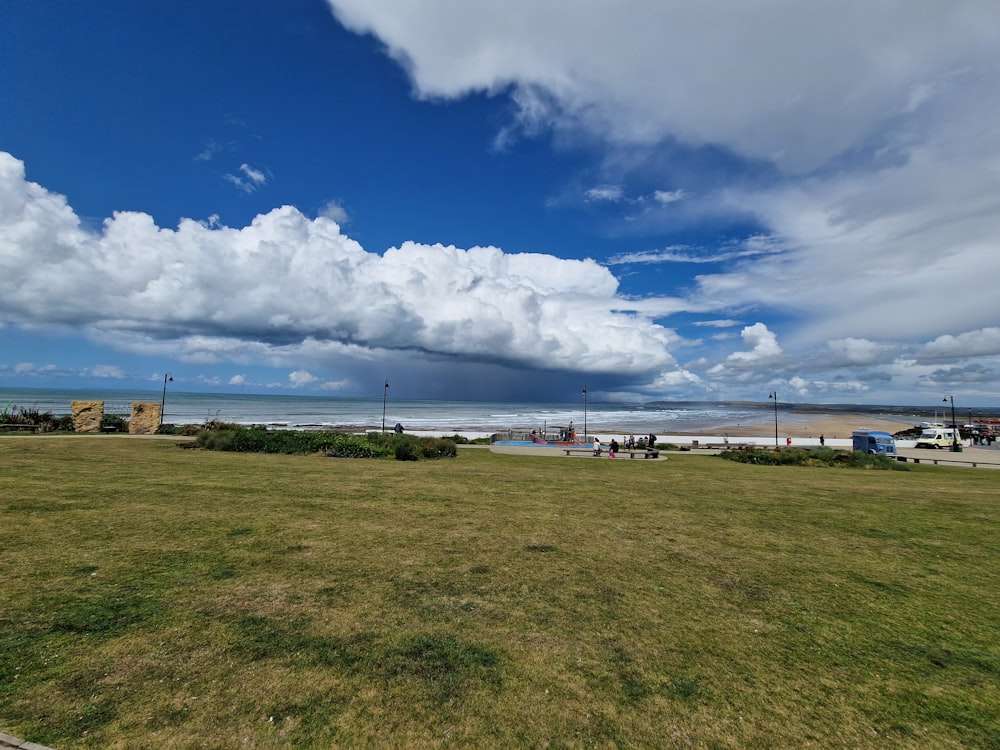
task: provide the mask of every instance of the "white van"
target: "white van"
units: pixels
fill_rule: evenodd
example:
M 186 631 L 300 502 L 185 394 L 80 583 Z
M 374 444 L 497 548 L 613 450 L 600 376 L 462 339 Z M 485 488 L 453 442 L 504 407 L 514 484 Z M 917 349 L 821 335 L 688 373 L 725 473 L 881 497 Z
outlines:
M 958 428 L 948 428 L 934 427 L 924 429 L 916 440 L 915 445 L 916 448 L 950 448 L 956 443 L 961 445 L 961 439 Z

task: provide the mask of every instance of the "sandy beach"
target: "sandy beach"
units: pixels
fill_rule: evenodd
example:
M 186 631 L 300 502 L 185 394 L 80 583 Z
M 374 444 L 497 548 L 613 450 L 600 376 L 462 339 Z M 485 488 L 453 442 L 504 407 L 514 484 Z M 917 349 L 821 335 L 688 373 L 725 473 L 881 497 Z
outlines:
M 913 422 L 873 417 L 869 415 L 854 413 L 832 415 L 800 413 L 783 419 L 779 413 L 778 426 L 779 442 L 789 437 L 793 439 L 812 438 L 818 439 L 822 435 L 827 439 L 849 439 L 854 430 L 865 428 L 887 431 L 891 434 L 915 426 Z M 775 433 L 774 421 L 759 420 L 754 422 L 719 426 L 703 431 L 716 435 L 727 435 L 731 437 L 773 437 Z M 695 435 L 697 433 L 679 432 L 680 435 Z

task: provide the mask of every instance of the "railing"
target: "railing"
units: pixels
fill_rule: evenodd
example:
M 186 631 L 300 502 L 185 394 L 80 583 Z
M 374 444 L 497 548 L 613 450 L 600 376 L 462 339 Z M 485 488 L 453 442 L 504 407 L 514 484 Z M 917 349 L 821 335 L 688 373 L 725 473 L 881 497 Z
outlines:
M 1000 467 L 1000 462 L 990 462 L 978 460 L 966 459 L 954 459 L 910 457 L 899 455 L 896 460 L 904 463 L 909 461 L 915 464 L 926 463 L 930 463 L 937 466 L 939 463 L 948 464 L 955 464 L 969 466 L 972 468 L 985 467 Z

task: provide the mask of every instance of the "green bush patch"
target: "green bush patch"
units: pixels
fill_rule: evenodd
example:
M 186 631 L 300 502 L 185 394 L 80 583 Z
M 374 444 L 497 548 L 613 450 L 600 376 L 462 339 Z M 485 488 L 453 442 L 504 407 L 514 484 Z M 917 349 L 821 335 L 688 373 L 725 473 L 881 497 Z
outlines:
M 201 448 L 208 450 L 295 455 L 320 453 L 332 458 L 382 458 L 393 457 L 404 462 L 432 458 L 449 458 L 457 456 L 457 448 L 453 440 L 378 433 L 359 434 L 325 431 L 269 430 L 260 426 L 244 427 L 233 425 L 222 425 L 198 433 L 196 441 Z
M 910 471 L 906 464 L 884 455 L 865 454 L 859 451 L 843 451 L 824 448 L 816 449 L 792 448 L 771 449 L 759 448 L 726 449 L 718 454 L 720 458 L 740 463 L 775 466 L 797 466 L 836 467 L 904 471 Z

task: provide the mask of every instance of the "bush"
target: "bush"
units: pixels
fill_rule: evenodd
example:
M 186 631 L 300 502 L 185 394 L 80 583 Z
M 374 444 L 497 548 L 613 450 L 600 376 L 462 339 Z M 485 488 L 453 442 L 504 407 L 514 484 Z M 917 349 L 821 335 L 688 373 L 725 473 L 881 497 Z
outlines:
M 908 467 L 887 456 L 867 454 L 857 451 L 845 451 L 826 448 L 815 449 L 793 448 L 776 449 L 749 448 L 724 450 L 718 454 L 720 458 L 736 462 L 761 465 L 804 466 L 823 466 L 908 471 Z
M 291 454 L 324 453 L 329 456 L 355 458 L 378 458 L 394 456 L 399 460 L 417 460 L 421 458 L 453 457 L 457 455 L 455 443 L 447 439 L 427 438 L 416 438 L 406 435 L 399 436 L 370 433 L 363 435 L 323 431 L 268 430 L 262 427 L 245 427 L 233 425 L 203 429 L 197 436 L 197 444 L 201 447 L 210 450 Z
M 128 432 L 128 428 L 129 422 L 127 418 L 114 414 L 105 414 L 102 418 L 100 424 L 102 431 L 113 432 Z
M 420 455 L 425 458 L 451 458 L 457 456 L 457 447 L 455 443 L 452 439 L 438 438 L 419 439 L 418 446 Z
M 51 412 L 42 412 L 36 408 L 30 407 L 18 407 L 13 410 L 6 410 L 0 417 L 0 423 L 16 425 L 33 425 L 40 431 L 46 432 L 58 429 L 56 425 L 60 423 L 63 418 L 55 418 Z
M 70 432 L 74 431 L 73 419 L 71 415 L 67 415 L 59 418 L 53 422 L 53 430 L 59 431 Z
M 396 441 L 394 453 L 397 461 L 414 461 L 418 460 L 418 456 L 414 448 L 412 440 L 408 438 L 401 438 Z

